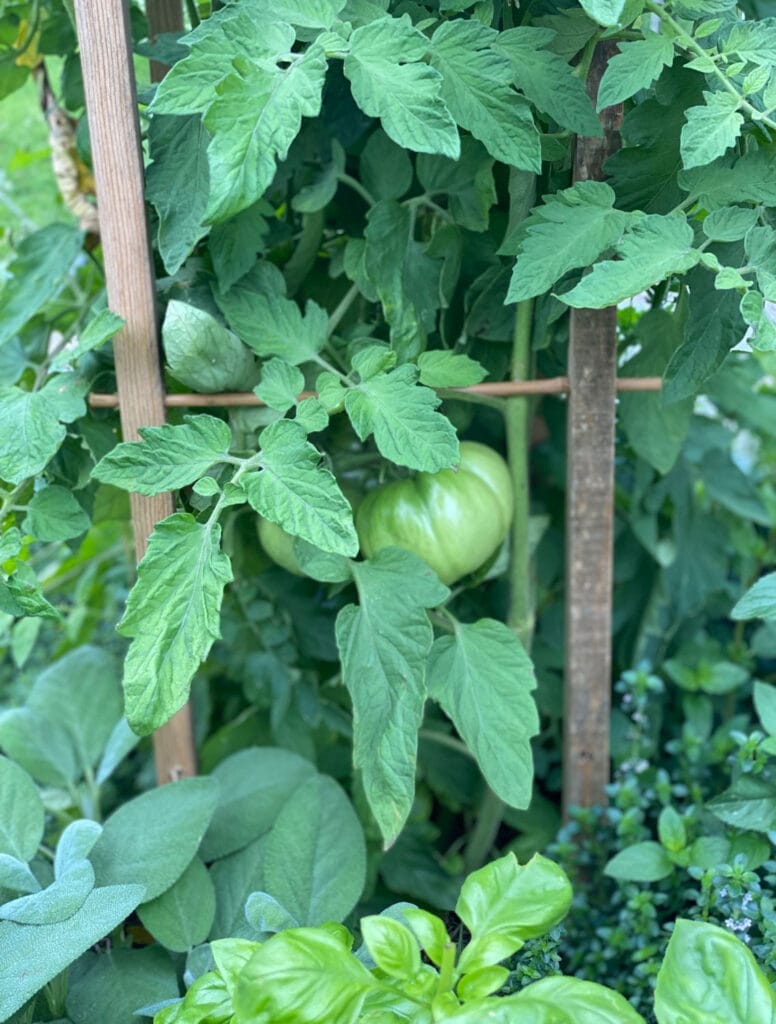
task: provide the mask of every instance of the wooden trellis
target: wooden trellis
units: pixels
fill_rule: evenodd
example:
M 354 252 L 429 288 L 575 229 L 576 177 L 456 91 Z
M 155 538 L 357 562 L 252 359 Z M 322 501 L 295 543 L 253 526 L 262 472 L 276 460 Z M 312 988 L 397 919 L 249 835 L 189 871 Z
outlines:
M 567 628 L 565 686 L 564 805 L 602 803 L 609 770 L 610 625 L 611 621 L 614 430 L 616 391 L 658 391 L 660 378 L 616 378 L 616 312 L 572 310 L 569 377 L 483 384 L 463 390 L 502 396 L 568 393 Z M 127 323 L 115 340 L 117 395 L 91 395 L 92 407 L 119 407 L 124 439 L 138 438 L 138 427 L 163 424 L 167 406 L 229 406 L 261 404 L 254 394 L 166 395 L 163 387 L 152 259 L 143 198 L 143 172 L 127 0 L 76 0 L 75 7 L 91 138 L 109 304 Z M 164 783 L 197 771 L 190 710 L 187 706 L 154 735 L 157 779 Z M 602 162 L 615 146 L 618 110 L 604 111 L 604 138 L 578 140 L 574 179 L 602 178 Z M 132 519 L 137 557 L 142 557 L 154 524 L 174 511 L 171 494 L 149 498 L 132 495 Z M 151 33 L 182 28 L 180 0 L 147 0 Z M 599 46 L 591 72 L 591 94 L 595 94 L 609 52 Z M 165 69 L 152 65 L 153 77 L 159 78 Z

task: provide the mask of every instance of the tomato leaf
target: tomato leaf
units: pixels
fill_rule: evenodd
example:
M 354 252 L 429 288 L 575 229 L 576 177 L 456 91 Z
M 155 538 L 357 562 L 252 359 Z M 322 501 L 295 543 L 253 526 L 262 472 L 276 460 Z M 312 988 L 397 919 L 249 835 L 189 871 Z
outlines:
M 351 38 L 351 52 L 344 60 L 344 70 L 351 83 L 354 98 L 363 111 L 371 117 L 379 117 L 385 133 L 399 145 L 417 152 L 438 153 L 457 158 L 460 152 L 460 141 L 454 121 L 440 95 L 442 80 L 440 73 L 422 61 L 429 44 L 426 36 L 412 25 L 408 14 L 398 18 L 385 16 L 355 30 Z
M 734 145 L 740 134 L 745 118 L 738 111 L 740 103 L 738 97 L 723 91 L 717 92 L 704 92 L 705 105 L 692 107 L 686 113 L 686 122 L 681 134 L 681 151 L 683 166 L 687 169 L 704 165 L 721 156 Z
M 416 385 L 419 370 L 408 364 L 393 371 L 380 374 L 348 390 L 345 397 L 345 407 L 357 434 L 363 441 L 373 432 L 378 449 L 382 455 L 399 465 L 422 471 L 433 472 L 454 465 L 459 457 L 459 446 L 455 431 L 448 419 L 436 410 L 441 400 L 428 388 Z
M 434 350 L 420 354 L 418 361 L 421 384 L 431 387 L 463 387 L 480 383 L 488 373 L 477 361 L 464 354 L 451 352 L 446 350 Z
M 0 293 L 0 307 L 3 311 L 0 323 L 0 347 L 11 341 L 28 320 L 32 318 L 45 303 L 57 294 L 81 249 L 83 236 L 81 232 L 68 224 L 56 223 L 27 236 L 17 247 L 15 257 L 8 268 L 10 277 Z M 0 477 L 8 478 L 0 471 Z M 0 436 L 4 435 L 0 426 Z
M 550 115 L 560 126 L 581 135 L 599 138 L 602 133 L 601 126 L 581 78 L 574 74 L 570 65 L 560 56 L 543 48 L 553 40 L 555 33 L 550 29 L 523 26 L 500 33 L 494 43 L 494 50 L 510 59 L 516 85 L 539 110 Z
M 226 422 L 209 415 L 186 416 L 184 424 L 142 428 L 139 432 L 142 440 L 138 442 L 123 442 L 111 450 L 97 465 L 92 472 L 93 478 L 129 491 L 150 495 L 182 487 L 205 475 L 210 467 L 228 453 L 232 438 L 231 431 Z
M 229 324 L 242 340 L 262 357 L 277 356 L 294 365 L 314 359 L 326 342 L 328 325 L 328 317 L 325 311 L 313 301 L 308 301 L 304 316 L 296 302 L 286 297 L 284 277 L 273 264 L 265 261 L 259 264 L 226 293 L 216 293 L 216 299 Z
M 425 664 L 434 636 L 425 609 L 443 601 L 448 591 L 417 557 L 393 547 L 380 552 L 375 559 L 352 565 L 359 594 L 360 606 L 348 605 L 337 616 L 336 633 L 343 669 L 343 677 L 353 699 L 354 765 L 361 771 L 366 795 L 388 847 L 396 839 L 409 813 L 414 795 L 417 732 L 421 724 L 426 695 Z
M 570 270 L 588 266 L 619 239 L 631 219 L 630 215 L 614 209 L 615 192 L 604 182 L 585 181 L 552 195 L 545 196 L 543 205 L 534 209 L 522 225 L 518 253 L 507 298 L 510 303 L 541 295 Z
M 491 155 L 509 165 L 537 172 L 541 169 L 540 136 L 534 124 L 529 103 L 512 88 L 513 74 L 510 61 L 491 49 L 498 33 L 473 19 L 445 21 L 435 32 L 431 42 L 431 64 L 443 74 L 442 96 L 456 121 L 482 143 Z
M 532 796 L 533 764 L 530 739 L 539 729 L 538 713 L 531 692 L 537 686 L 532 663 L 516 636 L 506 625 L 491 619 L 483 619 L 473 624 L 456 623 L 455 634 L 441 637 L 435 641 L 429 657 L 428 674 L 429 695 L 441 705 L 474 755 L 489 785 L 502 800 L 514 807 L 526 808 Z
M 230 559 L 219 550 L 220 526 L 203 525 L 186 513 L 176 513 L 158 524 L 151 536 L 147 551 L 138 567 L 138 579 L 129 595 L 125 614 L 116 628 L 122 635 L 133 638 L 124 665 L 124 686 L 127 718 L 133 729 L 141 735 L 149 733 L 169 719 L 187 700 L 192 677 L 219 636 L 219 613 L 225 584 L 232 579 Z
M 66 435 L 65 425 L 85 414 L 86 406 L 83 397 L 89 384 L 72 373 L 56 375 L 39 391 L 27 391 L 14 387 L 0 390 L 0 478 L 11 483 L 18 483 L 41 472 L 57 452 Z
M 635 222 L 615 246 L 619 259 L 602 261 L 571 290 L 559 296 L 562 301 L 575 308 L 602 308 L 613 305 L 633 296 L 672 275 L 687 272 L 699 262 L 701 253 L 693 247 L 693 232 L 684 215 L 649 215 Z
M 208 150 L 211 183 L 209 202 L 205 218 L 209 222 L 223 221 L 250 206 L 260 198 L 274 177 L 277 159 L 284 160 L 305 116 L 312 117 L 319 113 L 327 63 L 322 49 L 314 43 L 305 51 L 294 55 L 292 62 L 281 69 L 272 59 L 256 63 L 247 59 L 233 61 L 236 71 L 216 85 L 216 97 L 205 114 L 204 122 L 213 137 Z M 286 48 L 277 55 L 278 60 L 289 52 Z
M 647 31 L 643 40 L 618 43 L 619 52 L 609 60 L 599 87 L 597 105 L 599 110 L 620 103 L 636 94 L 639 90 L 648 88 L 661 73 L 664 67 L 671 66 L 674 58 L 674 48 L 671 39 L 664 35 Z
M 261 382 L 255 389 L 257 396 L 265 402 L 268 407 L 284 414 L 296 404 L 297 397 L 304 387 L 304 376 L 301 371 L 284 360 L 274 357 L 262 365 Z
M 357 554 L 358 544 L 350 505 L 340 490 L 331 472 L 319 466 L 320 452 L 307 440 L 305 430 L 297 423 L 287 420 L 280 420 L 265 428 L 261 435 L 261 471 L 246 474 L 241 481 L 251 506 L 261 515 L 275 523 L 294 536 L 298 536 L 325 551 L 349 556 Z
M 245 390 L 255 383 L 258 375 L 254 357 L 242 342 L 207 311 L 177 300 L 171 300 L 168 305 L 162 329 L 163 346 L 170 371 L 182 383 L 196 391 L 208 393 L 233 390 Z

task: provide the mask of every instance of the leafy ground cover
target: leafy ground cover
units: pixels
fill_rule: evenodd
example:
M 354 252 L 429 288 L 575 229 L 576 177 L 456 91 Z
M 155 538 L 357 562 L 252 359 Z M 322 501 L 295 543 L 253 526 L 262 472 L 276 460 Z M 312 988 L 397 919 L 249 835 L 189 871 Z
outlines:
M 372 0 L 239 0 L 186 6 L 190 33 L 149 43 L 143 10 L 131 8 L 137 58 L 160 57 L 173 67 L 158 90 L 141 81 L 140 110 L 168 391 L 256 391 L 264 406 L 170 413 L 169 423 L 123 442 L 115 410 L 88 407 L 87 392 L 116 390 L 112 342 L 123 321 L 106 307 L 101 251 L 62 214 L 40 230 L 17 223 L 0 309 L 0 1019 L 21 1023 L 167 1022 L 521 1021 L 757 1024 L 774 1019 L 774 738 L 776 734 L 774 330 L 769 303 L 776 301 L 773 152 L 776 24 L 766 9 L 738 9 L 724 0 L 530 5 Z M 622 394 L 617 407 L 613 758 L 610 804 L 559 820 L 564 588 L 565 402 L 468 396 L 454 389 L 481 381 L 565 373 L 570 308 L 619 305 L 620 374 L 664 376 L 663 394 Z M 0 21 L 0 116 L 10 116 L 43 60 L 75 139 L 74 166 L 90 170 L 80 74 L 70 4 L 11 2 Z M 621 149 L 606 162 L 606 181 L 571 183 L 573 138 L 601 131 L 584 83 L 597 43 L 616 41 L 598 104 L 625 102 Z M 156 789 L 149 734 L 191 699 L 201 775 Z M 135 571 L 127 494 L 173 490 L 177 511 L 157 526 Z

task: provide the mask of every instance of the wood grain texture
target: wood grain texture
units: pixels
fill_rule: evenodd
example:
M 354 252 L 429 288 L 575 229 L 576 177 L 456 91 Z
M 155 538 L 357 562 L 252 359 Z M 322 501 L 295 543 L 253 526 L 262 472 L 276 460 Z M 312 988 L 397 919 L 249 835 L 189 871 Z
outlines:
M 589 806 L 606 803 L 605 787 L 610 774 L 610 717 L 614 488 L 614 447 L 616 379 L 616 308 L 597 310 L 571 310 L 569 357 L 569 394 L 567 432 L 566 579 L 566 632 L 564 698 L 563 803 L 565 814 L 571 806 Z M 602 180 L 604 160 L 618 148 L 622 108 L 616 107 L 602 111 L 603 138 L 577 138 L 574 168 L 574 180 Z M 593 57 L 587 88 L 594 102 L 608 58 L 615 52 L 612 44 L 599 44 Z
M 149 34 L 152 41 L 159 35 L 165 33 L 173 33 L 182 31 L 184 26 L 181 0 L 147 0 L 146 7 L 149 26 Z M 150 65 L 151 80 L 155 82 L 161 81 L 168 69 L 166 65 L 151 60 Z
M 78 0 L 75 7 L 91 142 L 109 306 L 127 322 L 114 343 L 117 383 L 124 440 L 137 439 L 140 426 L 162 424 L 166 416 L 159 350 L 158 325 L 151 254 L 143 196 L 143 172 L 127 3 L 122 0 Z M 157 777 L 162 783 L 197 771 L 190 713 L 186 707 L 154 736 Z M 155 523 L 174 511 L 172 496 L 168 493 L 152 497 L 130 496 L 137 558 L 142 558 Z

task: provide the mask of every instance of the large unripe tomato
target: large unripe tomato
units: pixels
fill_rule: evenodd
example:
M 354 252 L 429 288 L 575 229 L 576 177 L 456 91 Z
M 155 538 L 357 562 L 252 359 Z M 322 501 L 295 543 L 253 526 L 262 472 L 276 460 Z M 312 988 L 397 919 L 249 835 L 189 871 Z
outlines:
M 356 526 L 363 555 L 370 558 L 385 547 L 396 546 L 416 554 L 435 570 L 444 583 L 449 584 L 476 570 L 493 555 L 505 538 L 513 516 L 513 492 L 508 466 L 499 453 L 477 442 L 463 442 L 460 447 L 460 462 L 457 470 L 445 469 L 437 473 L 419 473 L 414 478 L 386 484 L 367 495 L 356 514 Z
M 294 537 L 277 524 L 261 517 L 257 524 L 257 532 L 263 548 L 271 560 L 293 574 L 299 576 L 303 575 L 294 553 Z

